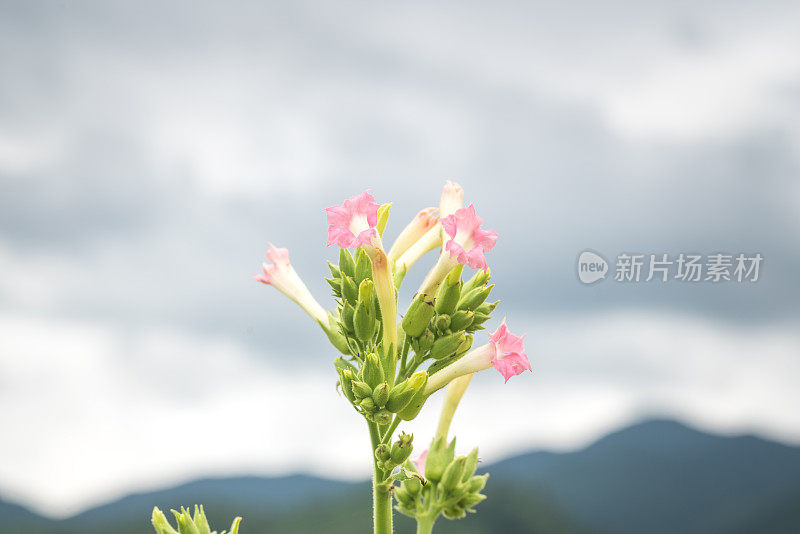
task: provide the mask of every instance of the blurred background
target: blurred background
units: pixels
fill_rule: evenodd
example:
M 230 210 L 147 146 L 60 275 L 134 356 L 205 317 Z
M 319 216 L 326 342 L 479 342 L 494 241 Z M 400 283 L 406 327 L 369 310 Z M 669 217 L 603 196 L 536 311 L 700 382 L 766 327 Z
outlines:
M 445 179 L 455 180 L 500 240 L 487 256 L 502 304 L 488 328 L 506 318 L 513 333 L 524 333 L 533 371 L 508 381 L 489 370 L 474 380 L 451 427 L 464 451 L 477 445 L 491 477 L 478 516 L 441 526 L 442 532 L 792 532 L 800 520 L 800 316 L 800 247 L 800 4 L 780 1 L 445 2 L 80 2 L 0 1 L 0 532 L 148 532 L 149 510 L 203 501 L 220 530 L 233 514 L 245 514 L 242 532 L 365 532 L 369 529 L 368 438 L 365 427 L 336 392 L 331 349 L 314 323 L 280 293 L 253 281 L 269 242 L 289 248 L 294 266 L 326 309 L 334 307 L 323 277 L 338 251 L 327 247 L 324 209 L 369 188 L 379 202 L 393 202 L 388 241 L 422 208 L 436 205 Z M 575 260 L 589 248 L 613 263 L 618 253 L 759 253 L 764 257 L 758 282 L 578 282 Z M 441 399 L 434 397 L 410 430 L 419 448 L 432 436 Z M 435 259 L 430 254 L 406 279 L 401 307 Z M 303 508 L 306 498 L 320 504 L 316 516 Z

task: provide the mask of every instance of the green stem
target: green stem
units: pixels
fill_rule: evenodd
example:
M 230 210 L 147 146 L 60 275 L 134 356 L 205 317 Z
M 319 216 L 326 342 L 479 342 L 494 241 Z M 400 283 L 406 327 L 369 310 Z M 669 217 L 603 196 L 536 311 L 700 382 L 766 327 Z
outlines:
M 392 497 L 390 491 L 390 486 L 383 481 L 385 475 L 384 471 L 378 468 L 377 461 L 374 452 L 380 442 L 379 432 L 376 424 L 369 422 L 369 428 L 372 447 L 371 451 L 373 459 L 374 472 L 373 477 L 373 502 L 374 534 L 392 534 L 393 530 L 392 521 Z
M 391 425 L 383 435 L 381 439 L 381 443 L 390 443 L 392 435 L 399 425 L 401 421 L 400 417 L 396 416 L 395 417 Z
M 436 517 L 437 516 L 418 516 L 417 519 L 417 534 L 431 534 Z

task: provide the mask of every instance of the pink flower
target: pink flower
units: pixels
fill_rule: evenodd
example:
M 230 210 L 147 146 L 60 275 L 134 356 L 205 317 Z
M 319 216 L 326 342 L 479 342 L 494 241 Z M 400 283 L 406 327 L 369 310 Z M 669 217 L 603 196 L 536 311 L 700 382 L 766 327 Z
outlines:
M 376 227 L 378 206 L 372 195 L 366 191 L 358 195 L 344 201 L 343 205 L 330 207 L 325 209 L 329 226 L 328 245 L 335 244 L 343 248 L 356 248 L 363 245 L 370 245 L 373 238 L 378 236 Z
M 514 335 L 508 331 L 504 320 L 498 329 L 493 333 L 489 335 L 490 343 L 494 350 L 494 355 L 491 360 L 491 364 L 504 376 L 506 382 L 513 376 L 521 374 L 525 370 L 532 371 L 530 363 L 525 353 L 523 344 L 524 336 L 520 337 Z
M 266 255 L 267 259 L 273 262 L 272 264 L 266 263 L 262 263 L 263 274 L 254 275 L 254 279 L 265 284 L 274 285 L 277 280 L 288 273 L 290 268 L 289 251 L 285 248 L 277 248 L 271 243 L 269 243 L 269 249 Z
M 269 249 L 265 256 L 273 263 L 262 263 L 263 274 L 254 275 L 254 279 L 260 282 L 274 287 L 299 305 L 317 322 L 324 325 L 328 324 L 328 314 L 313 297 L 290 263 L 289 254 L 287 248 L 278 248 L 269 242 Z
M 425 466 L 426 459 L 428 454 L 428 449 L 425 449 L 413 462 L 416 467 L 418 474 L 424 474 Z
M 488 269 L 485 258 L 484 253 L 492 249 L 499 235 L 494 231 L 481 229 L 482 219 L 477 216 L 474 207 L 471 203 L 468 207 L 459 209 L 453 214 L 442 219 L 441 224 L 446 233 L 450 238 L 445 245 L 445 250 L 449 251 L 451 258 L 455 258 L 460 264 L 467 265 L 475 269 Z

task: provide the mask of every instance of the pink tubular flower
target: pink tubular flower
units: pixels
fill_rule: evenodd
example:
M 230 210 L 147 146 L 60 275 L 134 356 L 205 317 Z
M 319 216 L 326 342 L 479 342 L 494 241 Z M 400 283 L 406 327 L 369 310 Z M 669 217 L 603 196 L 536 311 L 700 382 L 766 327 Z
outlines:
M 523 344 L 524 336 L 520 337 L 514 335 L 508 331 L 504 320 L 498 329 L 493 333 L 489 335 L 490 343 L 493 346 L 495 354 L 490 363 L 504 376 L 506 382 L 513 376 L 521 374 L 525 370 L 532 371 L 530 363 L 525 353 Z
M 266 258 L 274 263 L 262 263 L 263 274 L 254 275 L 254 279 L 265 284 L 272 285 L 279 279 L 287 274 L 291 267 L 288 249 L 275 247 L 272 243 L 268 243 L 269 248 L 266 254 Z
M 428 453 L 428 449 L 425 449 L 413 462 L 417 469 L 417 473 L 423 474 L 425 469 L 425 464 Z
M 444 230 L 450 238 L 445 245 L 445 250 L 450 252 L 450 258 L 455 258 L 460 264 L 467 265 L 475 269 L 488 269 L 484 254 L 493 248 L 499 235 L 494 231 L 480 229 L 483 222 L 476 212 L 474 207 L 471 203 L 468 207 L 459 209 L 453 214 L 442 219 L 441 223 Z
M 523 347 L 524 336 L 520 337 L 511 334 L 506 327 L 504 320 L 500 327 L 493 333 L 489 335 L 489 343 L 472 350 L 450 365 L 434 373 L 429 377 L 425 390 L 425 395 L 430 395 L 461 377 L 487 369 L 493 366 L 502 374 L 506 382 L 513 376 L 520 374 L 525 370 L 533 371 Z
M 363 245 L 370 245 L 373 238 L 378 236 L 376 227 L 378 206 L 373 197 L 367 190 L 362 193 L 348 199 L 340 206 L 334 206 L 325 209 L 329 226 L 328 233 L 328 246 L 335 244 L 343 248 L 356 248 Z
M 263 274 L 254 275 L 255 280 L 274 287 L 299 305 L 316 321 L 323 325 L 327 325 L 328 321 L 327 313 L 313 297 L 290 263 L 289 254 L 287 248 L 277 248 L 270 242 L 266 258 L 273 263 L 262 263 Z
M 435 226 L 439 219 L 436 208 L 430 208 L 422 209 L 404 229 L 400 234 L 392 246 L 387 256 L 390 263 L 397 260 L 400 257 L 411 247 L 417 243 L 429 230 Z M 429 247 L 426 251 L 431 249 Z

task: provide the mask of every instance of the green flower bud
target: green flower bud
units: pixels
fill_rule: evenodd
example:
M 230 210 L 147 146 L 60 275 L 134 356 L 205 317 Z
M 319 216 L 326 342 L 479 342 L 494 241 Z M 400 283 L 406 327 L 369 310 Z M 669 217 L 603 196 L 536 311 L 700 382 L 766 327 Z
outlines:
M 391 452 L 391 458 L 392 462 L 398 465 L 404 462 L 410 457 L 413 447 L 411 443 L 398 440 L 392 445 Z
M 341 297 L 341 277 L 336 277 L 332 278 L 325 278 L 326 281 L 332 289 L 333 293 L 336 297 Z
M 360 400 L 358 405 L 366 412 L 372 412 L 375 408 L 375 403 L 371 397 L 367 397 Z
M 376 228 L 380 236 L 383 237 L 384 230 L 388 221 L 390 209 L 393 203 L 385 203 L 380 205 L 377 211 L 377 215 Z
M 466 457 L 461 456 L 449 464 L 442 475 L 441 484 L 447 491 L 453 491 L 458 487 L 462 480 L 466 461 Z
M 416 391 L 408 385 L 408 379 L 396 385 L 391 390 L 386 405 L 386 409 L 394 413 L 401 411 L 410 401 Z
M 392 418 L 392 414 L 385 409 L 381 410 L 374 414 L 373 418 L 374 422 L 380 425 L 387 425 L 391 422 Z
M 459 346 L 456 351 L 456 356 L 460 356 L 464 354 L 471 348 L 473 341 L 473 335 L 466 334 L 463 342 Z
M 372 267 L 371 261 L 363 248 L 360 248 L 358 252 L 355 267 L 355 272 L 354 276 L 356 284 L 360 284 L 365 280 L 370 278 Z
M 470 326 L 473 321 L 475 315 L 473 312 L 466 310 L 459 310 L 451 316 L 450 327 L 452 331 L 460 331 L 465 329 Z
M 342 274 L 346 276 L 353 277 L 355 276 L 355 263 L 349 251 L 349 250 L 342 248 L 340 250 L 339 269 Z
M 434 321 L 434 328 L 439 332 L 444 332 L 450 327 L 451 323 L 451 317 L 448 315 L 438 315 Z
M 485 487 L 486 481 L 489 475 L 485 474 L 480 476 L 474 476 L 470 478 L 466 486 L 466 493 L 477 493 L 481 491 Z
M 355 310 L 353 322 L 355 335 L 360 341 L 365 342 L 372 341 L 377 327 L 374 315 L 371 311 L 369 305 L 359 300 L 359 301 Z M 366 281 L 364 283 L 370 283 L 372 282 Z
M 415 392 L 411 399 L 408 403 L 398 414 L 401 419 L 407 421 L 413 420 L 419 412 L 427 399 L 424 393 L 428 378 L 428 374 L 424 371 L 413 374 L 408 380 L 409 386 L 413 388 Z
M 179 534 L 169 523 L 165 515 L 156 507 L 153 511 L 151 521 L 155 530 L 157 534 Z
M 461 273 L 464 265 L 459 265 L 450 272 L 440 286 L 435 299 L 435 311 L 440 314 L 449 315 L 455 312 L 461 293 Z
M 477 288 L 484 286 L 488 281 L 490 277 L 490 272 L 486 271 L 477 271 L 473 277 L 465 283 L 463 284 L 462 291 L 462 296 Z
M 403 486 L 398 486 L 400 487 L 395 487 L 393 491 L 396 499 L 400 504 L 404 506 L 409 507 L 413 504 L 413 497 L 409 493 Z
M 374 389 L 372 396 L 374 402 L 379 408 L 383 408 L 386 404 L 388 400 L 390 391 L 389 386 L 387 382 L 383 382 Z
M 391 451 L 390 447 L 386 444 L 380 444 L 375 450 L 375 455 L 377 459 L 381 461 L 385 461 L 389 460 L 390 456 L 390 451 Z
M 346 301 L 345 300 L 342 306 L 341 311 L 342 324 L 346 332 L 354 332 L 354 313 L 355 309 L 353 305 Z
M 412 476 L 412 477 L 404 481 L 403 485 L 410 495 L 415 496 L 421 491 L 422 487 L 422 483 L 420 479 L 416 476 Z
M 425 478 L 434 482 L 438 482 L 442 477 L 446 469 L 454 459 L 455 439 L 448 445 L 444 436 L 435 439 L 429 450 L 425 464 Z
M 487 303 L 485 302 L 476 308 L 475 311 L 482 314 L 486 315 L 490 315 L 498 305 L 500 301 L 499 300 L 493 303 Z
M 419 337 L 429 324 L 434 314 L 434 307 L 432 303 L 427 301 L 424 295 L 418 295 L 411 304 L 402 322 L 402 326 L 407 335 L 411 337 Z
M 399 442 L 403 444 L 411 444 L 413 441 L 413 434 L 408 434 L 404 432 L 402 432 L 400 436 L 398 438 L 398 442 Z M 399 462 L 397 463 L 401 463 L 403 462 Z
M 451 520 L 460 519 L 466 516 L 466 514 L 464 510 L 456 505 L 451 505 L 453 506 L 449 506 L 443 510 L 443 514 L 446 518 Z
M 430 329 L 425 329 L 425 330 L 420 337 L 411 340 L 411 345 L 417 355 L 423 355 L 427 353 L 431 348 L 435 340 L 435 336 Z
M 476 288 L 462 296 L 458 304 L 458 309 L 470 310 L 474 310 L 484 302 L 489 295 L 494 286 L 495 285 L 488 285 L 490 286 Z
M 327 262 L 330 271 L 333 278 L 341 278 L 341 271 L 338 266 L 331 263 L 332 262 Z
M 474 330 L 480 328 L 485 322 L 489 320 L 490 316 L 477 312 L 475 312 L 473 320 L 468 330 Z
M 354 279 L 348 276 L 344 276 L 342 279 L 342 284 L 341 293 L 343 298 L 348 302 L 354 305 L 357 301 L 358 294 L 358 290 L 356 285 Z
M 340 376 L 340 383 L 342 391 L 345 396 L 351 403 L 355 401 L 355 396 L 353 392 L 352 386 L 352 382 L 355 377 L 355 375 L 351 370 L 347 369 L 339 372 Z
M 478 449 L 474 448 L 466 458 L 466 461 L 464 470 L 464 474 L 462 478 L 462 482 L 465 482 L 470 479 L 473 475 L 477 467 L 478 461 Z
M 378 357 L 375 353 L 369 353 L 366 358 L 361 371 L 363 375 L 363 380 L 373 389 L 384 381 L 384 373 Z
M 455 332 L 436 340 L 430 350 L 430 356 L 435 359 L 441 359 L 455 354 L 461 343 L 465 340 L 465 336 L 464 332 Z
M 371 397 L 373 391 L 371 387 L 365 382 L 358 380 L 353 380 L 352 385 L 353 394 L 356 398 L 361 399 L 367 397 Z
M 464 496 L 458 503 L 461 507 L 465 508 L 469 508 L 474 506 L 478 504 L 482 501 L 486 499 L 486 496 L 481 494 L 475 493 L 471 493 Z

